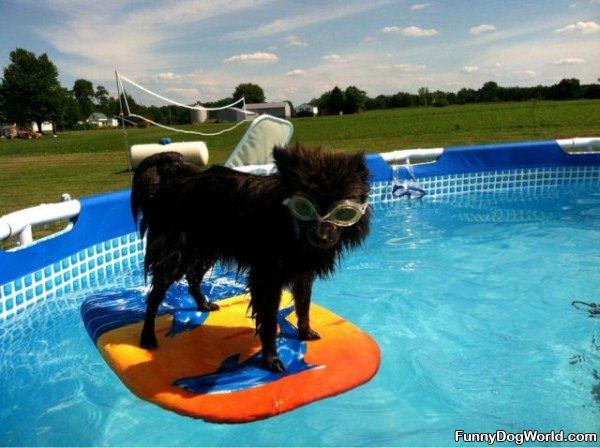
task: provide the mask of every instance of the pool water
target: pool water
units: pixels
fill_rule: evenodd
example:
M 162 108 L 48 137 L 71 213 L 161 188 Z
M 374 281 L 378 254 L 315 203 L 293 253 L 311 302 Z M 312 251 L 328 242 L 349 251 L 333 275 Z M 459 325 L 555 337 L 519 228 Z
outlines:
M 79 309 L 84 296 L 67 296 L 35 306 L 18 317 L 2 323 L 0 334 L 0 445 L 453 445 L 454 429 L 479 432 L 563 429 L 567 432 L 600 432 L 600 318 L 571 305 L 572 300 L 600 303 L 600 186 L 572 186 L 534 193 L 515 192 L 455 197 L 451 199 L 399 203 L 375 209 L 371 235 L 363 248 L 346 257 L 333 279 L 316 283 L 313 300 L 348 319 L 372 335 L 381 347 L 381 368 L 377 375 L 362 387 L 267 420 L 243 425 L 211 424 L 167 412 L 132 395 L 104 363 L 84 328 Z M 143 294 L 141 271 L 122 274 L 98 293 L 111 295 L 120 290 Z

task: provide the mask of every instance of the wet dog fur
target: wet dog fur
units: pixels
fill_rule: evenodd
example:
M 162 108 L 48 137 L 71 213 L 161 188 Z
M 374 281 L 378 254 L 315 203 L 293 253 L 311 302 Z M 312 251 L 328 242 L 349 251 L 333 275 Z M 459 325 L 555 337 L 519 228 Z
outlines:
M 318 339 L 319 335 L 311 329 L 309 315 L 312 285 L 315 278 L 330 276 L 343 252 L 361 244 L 369 230 L 369 208 L 355 226 L 337 227 L 327 222 L 307 222 L 296 220 L 282 202 L 293 194 L 300 193 L 312 199 L 321 215 L 325 215 L 335 202 L 345 199 L 366 203 L 369 191 L 368 174 L 363 153 L 349 155 L 296 146 L 286 148 L 275 148 L 273 154 L 278 173 L 266 176 L 248 174 L 217 165 L 203 171 L 184 160 L 180 153 L 170 152 L 154 155 L 144 160 L 135 171 L 132 188 L 131 204 L 134 220 L 140 219 L 140 232 L 147 235 L 145 268 L 152 276 L 140 345 L 149 349 L 157 348 L 154 323 L 159 306 L 171 284 L 185 277 L 199 311 L 216 311 L 219 306 L 206 300 L 200 290 L 200 283 L 208 269 L 216 262 L 237 265 L 241 271 L 247 272 L 251 296 L 250 307 L 263 348 L 262 366 L 274 372 L 284 369 L 276 354 L 277 313 L 283 288 L 291 288 L 297 314 L 299 337 L 304 340 Z

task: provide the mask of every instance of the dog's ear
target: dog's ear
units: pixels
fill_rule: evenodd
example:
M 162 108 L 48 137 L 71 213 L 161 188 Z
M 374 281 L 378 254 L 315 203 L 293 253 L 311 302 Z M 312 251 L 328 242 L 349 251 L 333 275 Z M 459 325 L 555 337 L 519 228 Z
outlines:
M 286 173 L 291 171 L 297 164 L 295 154 L 292 150 L 278 146 L 273 148 L 273 156 L 274 160 L 279 172 L 283 175 Z
M 160 184 L 161 177 L 157 168 L 157 167 L 153 166 L 144 172 L 142 176 L 142 180 L 146 188 L 146 193 L 149 197 L 153 197 L 156 192 L 158 191 Z
M 351 156 L 350 164 L 363 180 L 367 180 L 370 173 L 366 164 L 365 152 L 359 151 Z

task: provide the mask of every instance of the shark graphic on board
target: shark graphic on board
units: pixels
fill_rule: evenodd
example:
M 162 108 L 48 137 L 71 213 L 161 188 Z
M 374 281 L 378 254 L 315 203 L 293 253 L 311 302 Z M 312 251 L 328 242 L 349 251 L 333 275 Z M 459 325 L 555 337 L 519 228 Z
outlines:
M 215 373 L 178 379 L 172 384 L 190 392 L 204 394 L 226 393 L 249 389 L 263 385 L 297 373 L 324 367 L 324 366 L 306 364 L 304 360 L 307 344 L 299 339 L 297 328 L 285 319 L 293 311 L 294 307 L 288 307 L 278 312 L 278 322 L 281 331 L 276 341 L 278 355 L 285 368 L 284 372 L 272 372 L 261 368 L 262 350 L 241 363 L 239 362 L 240 354 L 235 354 L 225 359 Z

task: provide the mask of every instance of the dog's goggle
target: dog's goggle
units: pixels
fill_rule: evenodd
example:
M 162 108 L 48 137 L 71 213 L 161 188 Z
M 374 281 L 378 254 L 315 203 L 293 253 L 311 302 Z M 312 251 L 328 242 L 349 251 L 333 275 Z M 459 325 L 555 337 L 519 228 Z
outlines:
M 368 203 L 360 203 L 350 200 L 344 200 L 337 202 L 333 205 L 325 216 L 320 215 L 312 201 L 301 195 L 294 195 L 283 202 L 289 209 L 293 216 L 299 220 L 306 221 L 311 221 L 328 222 L 337 226 L 344 227 L 351 226 L 358 222 L 367 210 Z

